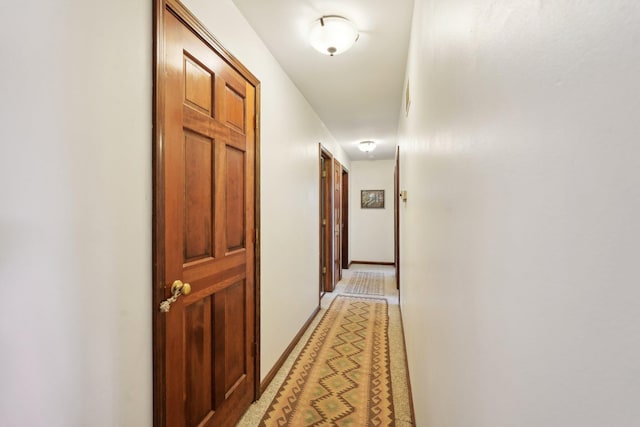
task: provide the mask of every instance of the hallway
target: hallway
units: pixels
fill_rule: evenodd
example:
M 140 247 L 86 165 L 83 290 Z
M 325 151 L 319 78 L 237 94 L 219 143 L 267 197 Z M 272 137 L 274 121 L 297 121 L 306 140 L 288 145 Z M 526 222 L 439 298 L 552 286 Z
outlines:
M 388 302 L 389 317 L 388 334 L 389 342 L 393 404 L 395 416 L 395 425 L 399 427 L 413 426 L 411 414 L 411 404 L 408 390 L 405 352 L 398 300 L 398 293 L 394 276 L 394 267 L 388 266 L 353 264 L 349 270 L 343 270 L 343 277 L 336 287 L 334 292 L 325 294 L 321 301 L 321 309 L 272 382 L 265 391 L 260 399 L 252 405 L 238 425 L 240 427 L 257 427 L 301 351 L 308 341 L 312 333 L 335 298 L 339 295 L 356 295 L 352 293 L 348 293 L 346 288 L 350 278 L 358 272 L 381 272 L 384 276 L 384 297 Z M 380 298 L 376 295 L 358 295 L 363 297 Z
M 640 53 L 640 3 L 636 0 L 525 1 L 499 0 L 415 0 L 402 94 L 397 96 L 398 130 L 392 142 L 400 151 L 400 225 L 401 309 L 417 426 L 430 427 L 640 426 L 640 270 L 637 266 L 640 249 Z M 74 0 L 59 2 L 28 0 L 6 3 L 6 20 L 0 28 L 2 44 L 0 154 L 0 278 L 7 301 L 0 312 L 0 425 L 10 427 L 150 427 L 154 425 L 153 313 L 152 290 L 159 287 L 153 277 L 154 154 L 154 57 L 157 53 L 157 17 L 150 2 Z M 318 142 L 352 173 L 351 159 L 312 106 L 232 0 L 184 0 L 185 5 L 233 56 L 260 79 L 260 169 L 260 226 L 256 238 L 260 248 L 260 381 L 266 377 L 318 305 L 319 249 Z M 378 71 L 374 62 L 362 72 L 361 80 Z M 325 57 L 337 66 L 354 56 Z M 322 92 L 329 84 L 321 79 L 314 84 Z M 362 99 L 362 94 L 343 91 L 345 96 Z M 392 52 L 378 50 L 383 60 Z

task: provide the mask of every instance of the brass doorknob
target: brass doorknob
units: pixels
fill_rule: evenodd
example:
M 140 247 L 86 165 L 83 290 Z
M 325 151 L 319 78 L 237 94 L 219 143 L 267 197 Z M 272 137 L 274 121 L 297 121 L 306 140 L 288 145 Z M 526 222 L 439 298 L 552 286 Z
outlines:
M 180 292 L 180 294 L 187 295 L 189 295 L 191 291 L 191 287 L 189 283 L 184 283 L 180 280 L 175 280 L 172 285 L 171 289 L 172 295 L 176 295 L 176 293 Z
M 191 287 L 189 283 L 184 283 L 180 280 L 175 280 L 172 285 L 171 290 L 172 296 L 169 298 L 161 302 L 160 307 L 160 311 L 164 313 L 169 312 L 171 304 L 175 302 L 181 295 L 189 295 L 191 292 Z

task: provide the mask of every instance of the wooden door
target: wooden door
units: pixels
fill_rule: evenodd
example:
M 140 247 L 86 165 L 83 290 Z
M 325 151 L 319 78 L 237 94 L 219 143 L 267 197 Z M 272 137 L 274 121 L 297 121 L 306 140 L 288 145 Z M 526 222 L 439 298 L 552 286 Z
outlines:
M 349 230 L 348 226 L 349 222 L 349 175 L 347 170 L 343 168 L 342 171 L 342 185 L 341 189 L 342 195 L 342 216 L 341 241 L 342 239 L 341 252 L 342 259 L 341 261 L 343 269 L 349 269 Z
M 245 76 L 228 64 L 206 40 L 213 40 L 199 25 L 180 4 L 166 1 L 163 6 L 160 22 L 162 51 L 158 53 L 156 86 L 157 106 L 156 164 L 154 217 L 155 237 L 154 251 L 155 279 L 159 290 L 155 303 L 160 299 L 170 302 L 172 284 L 177 280 L 190 284 L 191 293 L 179 295 L 165 313 L 159 312 L 157 304 L 154 326 L 154 386 L 155 424 L 169 427 L 234 425 L 257 395 L 257 361 L 255 255 L 255 148 L 256 81 L 248 81 Z
M 319 178 L 320 186 L 319 192 L 320 198 L 319 230 L 320 234 L 320 295 L 333 291 L 333 242 L 332 219 L 332 209 L 331 202 L 333 183 L 332 166 L 333 162 L 331 154 L 320 145 L 319 149 L 320 163 L 320 174 Z
M 341 192 L 342 174 L 342 165 L 334 158 L 334 198 L 333 202 L 334 211 L 333 215 L 334 225 L 334 240 L 333 244 L 334 248 L 333 258 L 334 274 L 333 288 L 334 287 L 342 277 L 341 256 L 341 234 L 342 225 L 341 204 L 342 196 Z

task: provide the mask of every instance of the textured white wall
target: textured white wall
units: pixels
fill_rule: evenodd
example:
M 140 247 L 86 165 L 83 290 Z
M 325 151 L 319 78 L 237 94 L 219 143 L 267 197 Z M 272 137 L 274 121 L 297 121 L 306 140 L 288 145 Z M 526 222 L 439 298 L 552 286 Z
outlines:
M 640 250 L 640 120 L 640 54 L 640 4 L 634 0 L 533 1 L 489 0 L 417 0 L 408 71 L 412 93 L 411 115 L 401 121 L 401 187 L 410 194 L 401 211 L 402 305 L 418 426 L 432 427 L 640 426 L 640 271 L 637 267 Z
M 2 98 L 0 136 L 0 284 L 5 301 L 0 312 L 0 419 L 1 426 L 150 426 L 152 422 L 151 311 L 151 184 L 152 10 L 150 2 L 72 0 L 61 3 L 30 0 L 12 3 L 0 32 L 0 94 Z M 318 303 L 318 142 L 322 141 L 347 168 L 350 163 L 315 114 L 229 0 L 193 1 L 186 2 L 207 26 L 262 82 L 262 376 L 266 374 Z
M 349 178 L 350 182 L 350 215 L 349 219 L 350 245 L 350 260 L 381 262 L 394 262 L 394 202 L 394 172 L 395 160 L 378 160 L 376 161 L 352 161 Z M 362 190 L 385 190 L 385 209 L 361 209 L 360 197 Z
M 121 0 L 52 2 L 28 0 L 3 7 L 5 21 L 0 28 L 0 99 L 0 240 L 0 286 L 3 297 L 0 314 L 0 426 L 151 426 L 151 96 L 152 32 L 150 3 Z

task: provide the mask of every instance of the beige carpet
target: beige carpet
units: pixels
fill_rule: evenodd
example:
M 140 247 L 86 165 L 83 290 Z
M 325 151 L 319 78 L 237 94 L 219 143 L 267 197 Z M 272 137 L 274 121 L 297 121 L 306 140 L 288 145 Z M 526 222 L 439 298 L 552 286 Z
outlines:
M 382 272 L 360 271 L 356 271 L 349 277 L 344 290 L 345 293 L 374 295 L 384 295 L 384 276 Z
M 328 309 L 298 357 L 261 421 L 260 426 L 394 426 L 394 408 L 391 387 L 389 344 L 388 337 L 388 305 L 386 299 L 349 296 L 337 296 Z

